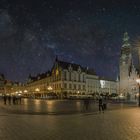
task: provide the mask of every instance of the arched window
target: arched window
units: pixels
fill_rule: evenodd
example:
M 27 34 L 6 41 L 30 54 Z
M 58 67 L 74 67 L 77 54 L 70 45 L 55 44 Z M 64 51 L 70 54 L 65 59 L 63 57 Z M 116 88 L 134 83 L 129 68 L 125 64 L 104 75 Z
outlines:
M 80 83 L 80 73 L 78 73 L 78 80 Z

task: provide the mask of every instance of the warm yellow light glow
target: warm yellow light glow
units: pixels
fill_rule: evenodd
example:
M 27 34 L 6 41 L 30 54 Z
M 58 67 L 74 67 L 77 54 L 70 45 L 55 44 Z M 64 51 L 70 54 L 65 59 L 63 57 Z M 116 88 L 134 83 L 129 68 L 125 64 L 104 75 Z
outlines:
M 51 100 L 46 103 L 50 106 L 52 106 L 54 103 L 54 101 L 51 101 Z
M 52 87 L 50 86 L 49 85 L 48 90 L 52 90 Z
M 59 73 L 58 68 L 56 71 L 56 77 Z
M 36 88 L 35 91 L 38 92 L 41 90 L 38 88 Z
M 19 91 L 19 93 L 22 93 L 22 91 Z
M 125 97 L 121 94 L 118 96 L 121 98 Z
M 27 93 L 29 91 L 25 90 L 24 89 L 24 93 Z
M 140 79 L 136 79 L 136 81 L 139 85 L 140 83 Z
M 136 97 L 139 97 L 139 93 L 138 94 L 137 92 Z

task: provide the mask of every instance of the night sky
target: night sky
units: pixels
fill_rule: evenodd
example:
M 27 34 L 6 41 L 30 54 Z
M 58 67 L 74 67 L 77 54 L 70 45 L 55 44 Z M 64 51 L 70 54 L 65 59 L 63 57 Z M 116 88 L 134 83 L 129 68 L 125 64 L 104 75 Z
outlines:
M 75 63 L 94 68 L 98 75 L 116 79 L 118 73 L 118 69 L 120 50 L 122 43 L 123 33 L 127 31 L 133 42 L 140 34 L 140 4 L 139 0 L 94 0 L 31 0 L 0 0 L 0 73 L 3 73 L 7 79 L 17 81 L 25 81 L 29 74 L 36 75 L 34 74 L 46 72 L 52 67 L 56 54 L 59 59 L 70 62 Z

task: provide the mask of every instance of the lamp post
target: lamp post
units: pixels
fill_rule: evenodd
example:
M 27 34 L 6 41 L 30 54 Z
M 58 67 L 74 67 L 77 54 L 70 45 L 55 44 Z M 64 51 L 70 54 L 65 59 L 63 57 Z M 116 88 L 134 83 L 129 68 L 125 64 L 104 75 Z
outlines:
M 53 90 L 51 86 L 48 86 L 48 90 L 51 91 Z
M 138 89 L 139 87 L 138 93 L 139 91 L 138 97 L 139 95 L 138 100 L 138 105 L 140 108 L 140 78 L 135 81 L 138 83 Z
M 38 92 L 39 94 L 40 90 L 39 88 L 36 88 L 35 91 L 37 94 L 37 98 L 38 96 Z
M 27 96 L 27 92 L 28 92 L 25 88 L 24 92 L 24 96 L 28 97 Z

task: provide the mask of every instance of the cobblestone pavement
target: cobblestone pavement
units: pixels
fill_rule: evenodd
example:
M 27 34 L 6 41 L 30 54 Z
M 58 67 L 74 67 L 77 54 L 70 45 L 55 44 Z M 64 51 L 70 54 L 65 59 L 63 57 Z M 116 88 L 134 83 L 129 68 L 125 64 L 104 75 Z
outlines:
M 0 140 L 140 140 L 140 108 L 136 107 L 134 108 L 129 108 L 121 109 L 117 110 L 107 111 L 104 113 L 100 113 L 98 112 L 81 114 L 65 115 L 27 115 L 3 113 L 1 110 L 0 117 Z
M 98 110 L 98 102 L 97 104 L 94 100 L 90 100 L 90 103 L 88 109 L 86 110 L 83 100 L 48 100 L 30 99 L 22 99 L 22 100 L 21 104 L 20 104 L 13 105 L 12 102 L 11 102 L 10 106 L 7 101 L 7 105 L 4 105 L 3 100 L 0 100 L 0 106 L 3 111 L 4 111 L 15 114 L 32 114 L 36 115 L 59 114 L 74 114 L 86 112 L 97 112 Z M 127 104 L 121 103 L 114 103 L 108 102 L 107 107 L 108 110 L 112 110 L 117 109 L 129 107 L 135 107 L 137 106 L 136 103 L 131 103 Z

